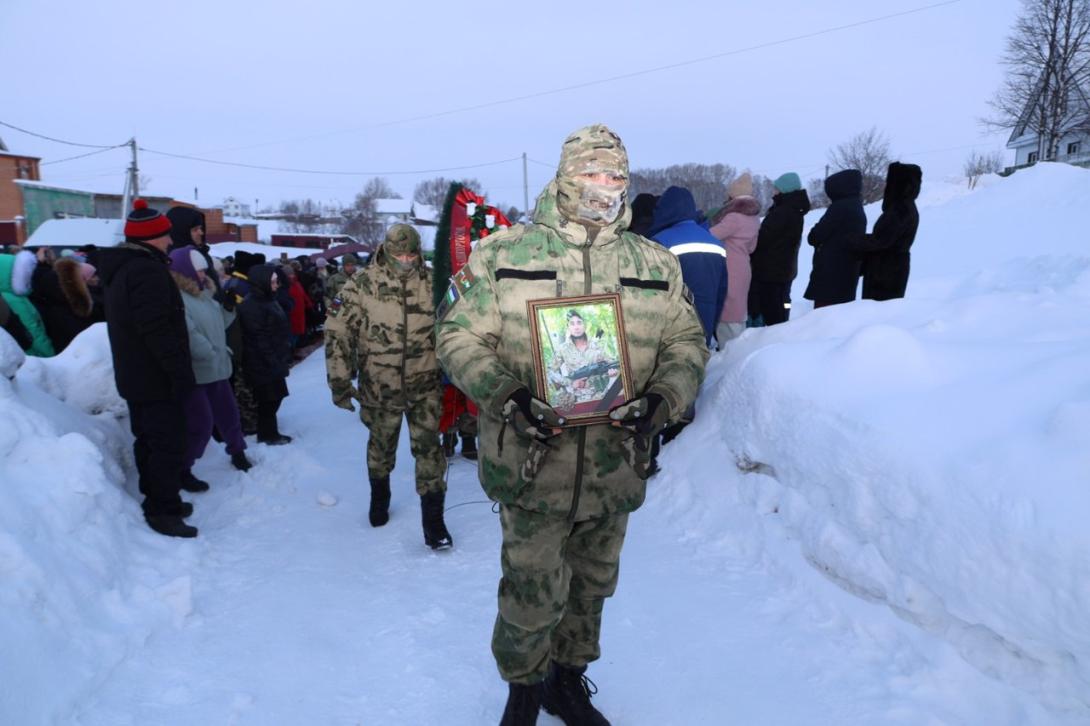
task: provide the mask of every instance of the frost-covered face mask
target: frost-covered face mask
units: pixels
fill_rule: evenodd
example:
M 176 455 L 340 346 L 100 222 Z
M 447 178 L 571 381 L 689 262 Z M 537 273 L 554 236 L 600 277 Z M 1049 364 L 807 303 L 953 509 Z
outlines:
M 590 168 L 573 176 L 563 176 L 558 179 L 558 207 L 563 215 L 573 221 L 588 225 L 602 227 L 609 225 L 617 219 L 625 200 L 627 188 L 627 178 L 621 170 L 613 169 Z

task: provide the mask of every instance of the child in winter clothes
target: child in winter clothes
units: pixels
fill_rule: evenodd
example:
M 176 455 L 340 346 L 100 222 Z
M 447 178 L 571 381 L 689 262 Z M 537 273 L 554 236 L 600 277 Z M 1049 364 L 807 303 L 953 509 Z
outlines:
M 720 219 L 709 231 L 723 243 L 727 251 L 726 265 L 728 274 L 727 297 L 721 313 L 716 335 L 720 346 L 743 332 L 748 315 L 748 296 L 751 277 L 750 256 L 756 247 L 760 224 L 759 216 L 761 209 L 760 203 L 752 196 L 753 190 L 751 176 L 746 172 L 728 186 L 728 201 L 720 213 Z
M 277 301 L 279 282 L 276 265 L 258 265 L 250 269 L 248 276 L 250 291 L 238 309 L 244 340 L 243 370 L 257 403 L 257 434 L 259 442 L 273 445 L 290 444 L 291 438 L 280 433 L 276 416 L 283 398 L 288 395 L 286 381 L 292 357 L 290 323 L 287 315 Z
M 196 248 L 189 246 L 175 249 L 170 253 L 171 273 L 182 295 L 193 370 L 196 385 L 184 399 L 187 429 L 185 467 L 182 477 L 188 491 L 205 491 L 209 485 L 192 475 L 191 467 L 203 454 L 215 427 L 224 440 L 233 465 L 244 472 L 251 466 L 244 452 L 246 448 L 235 398 L 229 380 L 231 372 L 231 354 L 226 341 L 226 327 L 234 318 L 234 312 L 227 312 L 215 298 L 215 286 L 206 274 L 207 261 Z
M 34 343 L 26 351 L 29 355 L 41 357 L 52 357 L 55 351 L 39 312 L 29 298 L 32 288 L 32 278 L 37 262 L 34 253 L 24 250 L 14 255 L 0 253 L 0 293 L 10 308 L 30 334 Z

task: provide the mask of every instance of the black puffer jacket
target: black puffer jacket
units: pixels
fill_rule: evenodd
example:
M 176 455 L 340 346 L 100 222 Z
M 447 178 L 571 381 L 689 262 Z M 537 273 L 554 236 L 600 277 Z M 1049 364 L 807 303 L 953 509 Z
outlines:
M 169 261 L 166 255 L 150 245 L 139 243 L 126 243 L 118 247 L 101 251 L 99 273 L 105 287 L 106 319 L 118 391 L 125 400 L 143 402 L 181 399 L 195 384 L 192 370 L 183 302 L 169 271 Z
M 871 234 L 865 238 L 862 270 L 863 280 L 862 295 L 863 299 L 884 300 L 904 297 L 910 270 L 910 250 L 918 230 L 919 216 L 915 201 L 919 194 L 922 182 L 922 169 L 916 165 L 893 162 L 888 169 L 882 214 L 877 221 Z
M 250 290 L 247 296 L 238 308 L 238 314 L 243 336 L 243 372 L 253 387 L 274 383 L 287 377 L 291 360 L 291 334 L 288 316 L 277 302 L 270 288 L 270 279 L 276 273 L 273 265 L 259 265 L 252 268 L 248 275 Z
M 861 198 L 862 174 L 859 170 L 852 169 L 838 172 L 825 180 L 825 191 L 832 203 L 808 235 L 808 243 L 815 248 L 811 276 L 804 297 L 814 301 L 816 306 L 844 303 L 855 300 L 861 262 L 859 254 L 866 231 L 867 222 Z
M 774 195 L 772 206 L 762 222 L 759 233 L 757 246 L 750 258 L 753 280 L 785 284 L 793 281 L 797 275 L 798 259 L 805 214 L 810 211 L 811 205 L 806 189 L 799 189 L 795 191 Z

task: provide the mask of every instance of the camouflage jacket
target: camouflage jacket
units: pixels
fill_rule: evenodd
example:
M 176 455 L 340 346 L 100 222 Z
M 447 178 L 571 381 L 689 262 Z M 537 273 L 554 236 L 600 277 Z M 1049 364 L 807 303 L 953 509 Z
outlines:
M 349 280 L 349 276 L 342 270 L 331 276 L 326 280 L 324 290 L 325 300 L 327 308 L 337 296 L 340 291 Z
M 631 434 L 609 425 L 571 427 L 552 439 L 544 464 L 529 483 L 521 474 L 529 449 L 503 421 L 500 414 L 504 401 L 520 386 L 535 391 L 527 300 L 617 291 L 621 296 L 632 378 L 636 397 L 652 391 L 663 396 L 673 419 L 679 417 L 696 395 L 708 356 L 702 327 L 683 283 L 677 258 L 664 248 L 626 230 L 631 213 L 626 206 L 619 220 L 601 230 L 591 242 L 584 226 L 563 219 L 556 207 L 556 181 L 539 196 L 533 222 L 492 235 L 479 244 L 467 263 L 471 277 L 463 276 L 461 288 L 447 293 L 449 304 L 436 327 L 440 361 L 454 383 L 480 405 L 479 477 L 487 494 L 494 500 L 535 511 L 565 515 L 577 520 L 634 510 L 644 502 L 645 484 L 632 468 Z
M 404 277 L 390 269 L 381 245 L 373 262 L 345 284 L 328 308 L 325 329 L 328 383 L 335 395 L 352 391 L 353 379 L 358 379 L 359 400 L 362 406 L 392 410 L 404 410 L 410 402 L 439 395 L 440 373 L 436 360 L 434 332 L 435 317 L 433 303 L 431 273 L 422 264 Z

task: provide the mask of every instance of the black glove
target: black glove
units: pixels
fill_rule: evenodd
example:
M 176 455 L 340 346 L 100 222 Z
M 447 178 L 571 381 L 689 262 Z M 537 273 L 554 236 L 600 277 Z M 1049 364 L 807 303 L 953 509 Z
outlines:
M 629 430 L 638 435 L 649 439 L 658 434 L 665 428 L 668 422 L 669 412 L 664 399 L 661 395 L 651 392 L 642 397 L 630 400 L 610 410 L 610 418 L 620 426 Z
M 553 430 L 565 424 L 565 419 L 546 403 L 532 396 L 529 390 L 524 387 L 516 390 L 504 401 L 501 414 L 507 424 L 513 426 L 518 434 L 543 441 L 556 435 Z

